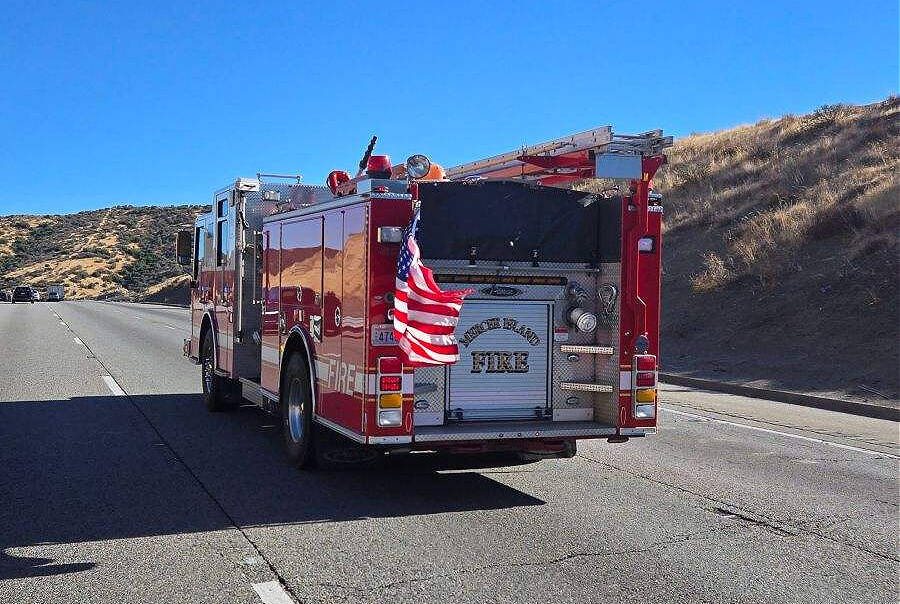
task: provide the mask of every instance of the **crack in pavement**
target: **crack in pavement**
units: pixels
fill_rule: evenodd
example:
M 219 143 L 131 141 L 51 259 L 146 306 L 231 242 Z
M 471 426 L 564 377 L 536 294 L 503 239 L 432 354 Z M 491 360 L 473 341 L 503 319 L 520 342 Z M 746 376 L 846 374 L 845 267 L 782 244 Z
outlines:
M 828 535 L 799 523 L 784 523 L 758 512 L 731 502 L 725 501 L 687 488 L 626 469 L 579 453 L 577 456 L 586 460 L 623 473 L 630 476 L 643 479 L 722 506 L 728 514 L 733 514 L 742 520 L 761 526 L 772 532 L 785 536 L 797 536 L 799 532 L 815 536 L 859 551 L 890 562 L 900 562 L 900 558 L 866 548 Z M 700 509 L 706 509 L 722 515 L 720 511 L 704 507 Z M 791 528 L 796 529 L 797 533 L 789 532 Z
M 366 593 L 388 589 L 401 585 L 417 583 L 477 573 L 488 570 L 522 568 L 547 566 L 561 563 L 580 558 L 606 557 L 646 553 L 660 550 L 673 545 L 695 540 L 704 539 L 718 533 L 737 532 L 733 526 L 724 525 L 713 528 L 690 533 L 684 533 L 676 535 L 669 539 L 652 542 L 645 545 L 622 549 L 591 552 L 587 551 L 578 551 L 545 560 L 501 563 L 488 564 L 420 577 L 412 577 L 381 584 L 360 586 L 326 582 L 300 583 L 300 587 L 321 587 L 331 589 L 338 589 L 349 592 Z

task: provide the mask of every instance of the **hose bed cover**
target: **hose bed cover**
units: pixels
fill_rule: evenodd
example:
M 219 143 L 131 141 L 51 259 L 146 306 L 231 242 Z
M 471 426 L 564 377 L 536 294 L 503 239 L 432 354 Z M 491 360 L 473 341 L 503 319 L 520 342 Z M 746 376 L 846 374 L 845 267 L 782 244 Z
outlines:
M 469 259 L 474 248 L 476 261 L 486 260 L 531 262 L 536 249 L 538 262 L 594 263 L 605 261 L 617 261 L 620 254 L 621 198 L 605 199 L 591 193 L 511 181 L 477 181 L 473 182 L 438 182 L 420 183 L 421 217 L 418 238 L 423 257 L 434 259 Z

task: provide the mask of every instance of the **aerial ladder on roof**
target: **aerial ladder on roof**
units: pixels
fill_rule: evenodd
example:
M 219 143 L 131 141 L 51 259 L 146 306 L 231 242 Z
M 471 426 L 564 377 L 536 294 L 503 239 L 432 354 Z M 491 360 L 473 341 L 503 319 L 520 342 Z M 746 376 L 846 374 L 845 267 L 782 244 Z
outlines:
M 663 136 L 661 129 L 635 135 L 614 134 L 611 126 L 604 126 L 576 134 L 529 146 L 513 151 L 452 167 L 445 171 L 449 180 L 509 179 L 533 181 L 543 185 L 559 185 L 586 178 L 642 179 L 642 158 L 662 157 L 662 150 L 673 144 L 672 136 Z

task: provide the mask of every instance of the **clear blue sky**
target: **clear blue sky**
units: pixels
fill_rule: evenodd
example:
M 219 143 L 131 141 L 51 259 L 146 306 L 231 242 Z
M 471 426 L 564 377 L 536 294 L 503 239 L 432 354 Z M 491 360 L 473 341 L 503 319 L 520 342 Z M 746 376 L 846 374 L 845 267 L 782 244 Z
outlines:
M 612 124 L 618 132 L 634 132 L 660 127 L 677 136 L 755 121 L 762 117 L 805 112 L 831 102 L 874 102 L 898 91 L 898 1 L 686 2 L 527 2 L 297 2 L 246 4 L 223 2 L 24 2 L 3 0 L 0 18 L 0 176 L 0 214 L 70 212 L 119 204 L 207 203 L 213 190 L 239 176 L 261 171 L 303 173 L 306 182 L 321 183 L 330 169 L 352 169 L 372 133 L 379 135 L 379 150 L 398 160 L 420 151 L 446 166 L 599 125 Z

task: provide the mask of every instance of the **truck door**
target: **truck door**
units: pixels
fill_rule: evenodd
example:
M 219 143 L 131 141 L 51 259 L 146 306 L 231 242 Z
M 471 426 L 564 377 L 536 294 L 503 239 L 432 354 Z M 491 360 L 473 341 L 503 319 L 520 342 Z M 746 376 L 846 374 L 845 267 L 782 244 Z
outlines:
M 347 370 L 346 363 L 342 363 L 341 337 L 343 285 L 342 281 L 343 251 L 343 213 L 338 210 L 325 214 L 323 225 L 323 264 L 322 289 L 323 293 L 322 324 L 322 341 L 317 347 L 317 363 L 321 370 L 318 375 L 321 391 L 318 414 L 335 421 L 335 413 L 339 410 L 341 395 L 346 392 Z
M 263 225 L 263 286 L 261 340 L 261 387 L 273 393 L 279 393 L 280 385 L 280 367 L 281 305 L 280 300 L 281 270 L 281 227 L 279 223 Z
M 340 313 L 341 360 L 346 366 L 345 385 L 342 396 L 336 400 L 335 408 L 329 410 L 335 422 L 356 432 L 362 431 L 366 368 L 367 336 L 365 328 L 365 318 L 368 305 L 367 292 L 367 205 L 360 204 L 346 208 L 343 212 L 342 289 Z
M 300 325 L 309 336 L 314 371 L 317 375 L 321 375 L 320 352 L 319 346 L 323 339 L 322 292 L 322 264 L 323 218 L 317 217 L 282 223 L 281 230 L 280 310 L 283 328 L 279 344 L 283 345 L 289 330 L 295 325 Z
M 215 259 L 214 300 L 217 332 L 216 342 L 218 346 L 218 365 L 220 369 L 230 372 L 232 368 L 232 324 L 231 326 L 234 282 L 234 235 L 232 209 L 229 203 L 231 190 L 218 193 L 215 198 L 215 215 L 216 223 L 215 242 L 216 250 Z

